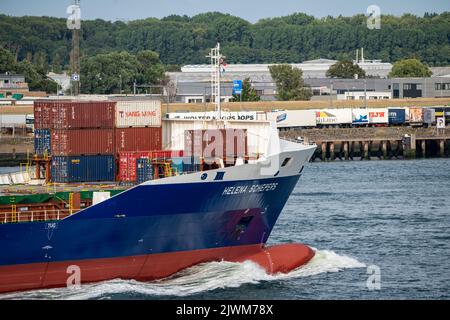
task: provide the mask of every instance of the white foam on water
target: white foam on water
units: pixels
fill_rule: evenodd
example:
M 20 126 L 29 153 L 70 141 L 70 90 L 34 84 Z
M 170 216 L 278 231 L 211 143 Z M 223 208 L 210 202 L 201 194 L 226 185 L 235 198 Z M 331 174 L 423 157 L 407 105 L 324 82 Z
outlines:
M 315 276 L 322 273 L 337 272 L 350 268 L 362 268 L 366 265 L 348 256 L 338 254 L 332 251 L 315 249 L 317 255 L 307 264 L 287 274 L 268 275 L 258 264 L 248 261 L 242 263 L 216 262 L 204 263 L 182 271 L 171 277 L 161 280 L 149 282 L 140 282 L 133 280 L 122 280 L 118 279 L 84 285 L 78 288 L 63 288 L 32 291 L 0 295 L 0 299 L 74 299 L 78 300 L 91 299 L 107 299 L 112 295 L 122 294 L 133 295 L 164 296 L 174 296 L 183 297 L 217 289 L 234 288 L 247 284 L 257 284 L 264 281 L 282 281 L 294 278 Z

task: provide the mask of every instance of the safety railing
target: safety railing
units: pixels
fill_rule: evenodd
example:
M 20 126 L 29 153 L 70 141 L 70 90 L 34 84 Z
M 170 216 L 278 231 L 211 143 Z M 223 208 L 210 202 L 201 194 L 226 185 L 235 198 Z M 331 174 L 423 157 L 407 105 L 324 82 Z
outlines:
M 35 222 L 50 221 L 61 220 L 75 213 L 75 211 L 70 209 L 43 210 L 25 211 L 21 211 L 21 208 L 17 208 L 14 204 L 9 212 L 0 212 L 0 224 L 16 223 L 27 222 Z

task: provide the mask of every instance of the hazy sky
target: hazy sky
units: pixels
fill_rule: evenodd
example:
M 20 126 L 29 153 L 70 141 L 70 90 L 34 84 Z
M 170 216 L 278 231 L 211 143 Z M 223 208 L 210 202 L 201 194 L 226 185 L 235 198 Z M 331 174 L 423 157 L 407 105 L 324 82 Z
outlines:
M 365 13 L 368 6 L 372 4 L 378 5 L 381 9 L 382 14 L 387 13 L 398 15 L 405 13 L 410 13 L 422 15 L 426 12 L 437 12 L 450 11 L 450 0 L 373 0 L 369 1 L 363 0 L 314 0 L 310 1 L 298 0 L 81 0 L 82 14 L 82 19 L 90 19 L 101 18 L 107 20 L 130 20 L 151 17 L 161 18 L 171 14 L 186 14 L 190 16 L 203 12 L 218 11 L 238 16 L 253 22 L 261 18 L 287 15 L 296 12 L 303 12 L 319 17 L 330 15 L 336 16 L 341 14 L 345 16 L 349 16 L 358 13 Z M 25 15 L 66 17 L 65 9 L 73 0 L 0 0 L 0 13 L 20 16 Z

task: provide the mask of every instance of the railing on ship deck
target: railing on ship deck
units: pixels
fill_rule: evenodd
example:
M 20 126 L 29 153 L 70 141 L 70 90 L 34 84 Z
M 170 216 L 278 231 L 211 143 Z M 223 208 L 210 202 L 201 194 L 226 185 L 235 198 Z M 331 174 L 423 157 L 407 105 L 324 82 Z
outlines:
M 29 222 L 50 221 L 61 220 L 75 213 L 75 211 L 70 209 L 45 210 L 33 211 L 17 211 L 12 204 L 12 212 L 0 212 L 0 224 L 15 223 L 25 222 Z

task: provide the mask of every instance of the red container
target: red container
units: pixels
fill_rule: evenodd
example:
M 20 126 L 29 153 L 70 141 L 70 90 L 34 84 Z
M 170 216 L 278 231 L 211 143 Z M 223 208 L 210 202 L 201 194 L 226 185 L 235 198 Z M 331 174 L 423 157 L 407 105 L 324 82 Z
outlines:
M 248 148 L 247 129 L 216 129 L 218 130 L 209 129 L 207 130 L 186 130 L 185 133 L 185 151 L 184 149 L 185 156 L 199 156 L 205 158 L 238 157 L 245 157 L 248 153 Z M 222 148 L 221 153 L 216 148 Z
M 94 101 L 69 101 L 65 100 L 61 101 L 50 100 L 48 101 L 37 101 L 34 105 L 35 124 L 36 128 L 65 129 L 100 128 L 113 128 L 115 121 L 115 106 L 116 102 Z
M 97 155 L 114 154 L 114 129 L 76 129 L 74 130 L 52 130 L 51 147 L 52 155 L 57 156 L 82 155 Z
M 156 151 L 151 151 L 150 154 L 150 158 L 155 159 L 169 159 L 175 157 L 183 157 L 184 153 L 183 150 L 160 150 Z
M 115 135 L 116 153 L 123 152 L 132 151 L 136 152 L 140 151 L 153 150 L 162 150 L 162 127 L 144 127 L 142 128 L 115 128 Z
M 35 101 L 34 104 L 34 125 L 35 129 L 48 129 L 53 127 L 53 124 L 52 119 L 53 119 L 52 115 L 56 113 L 56 104 L 52 103 L 49 102 L 51 101 Z

